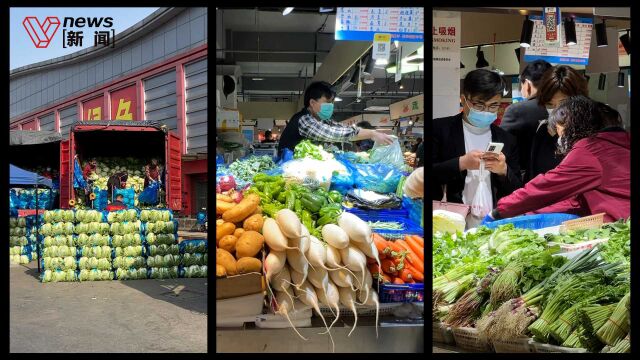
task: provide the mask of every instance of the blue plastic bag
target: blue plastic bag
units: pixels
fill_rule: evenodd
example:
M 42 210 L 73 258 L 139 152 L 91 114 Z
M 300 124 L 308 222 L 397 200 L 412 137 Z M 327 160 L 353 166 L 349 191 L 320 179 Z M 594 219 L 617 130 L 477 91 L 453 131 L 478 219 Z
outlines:
M 424 214 L 423 213 L 424 202 L 420 199 L 412 199 L 406 196 L 403 196 L 402 203 L 402 207 L 407 210 L 409 214 L 409 218 L 417 224 L 423 227 Z
M 152 182 L 149 186 L 142 191 L 138 197 L 139 203 L 147 204 L 152 205 L 157 205 L 159 201 L 158 202 L 158 198 L 159 182 Z
M 114 189 L 114 200 L 120 194 L 124 195 L 123 196 L 123 202 L 128 208 L 134 207 L 135 203 L 135 192 L 133 188 L 128 188 L 130 189 Z
M 11 189 L 10 192 L 10 209 L 17 209 L 19 204 L 19 198 L 14 189 Z
M 402 176 L 402 171 L 391 165 L 383 164 L 352 164 L 355 188 L 369 190 L 384 194 L 389 193 L 395 193 L 399 182 Z
M 289 148 L 285 148 L 283 152 L 283 154 L 281 158 L 277 163 L 277 165 L 281 165 L 291 160 L 293 160 L 294 156 L 294 153 Z

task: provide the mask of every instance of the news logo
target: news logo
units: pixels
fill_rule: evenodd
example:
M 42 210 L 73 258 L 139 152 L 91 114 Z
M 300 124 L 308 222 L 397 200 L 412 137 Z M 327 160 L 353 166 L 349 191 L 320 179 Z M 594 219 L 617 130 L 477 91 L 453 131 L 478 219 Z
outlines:
M 54 16 L 48 16 L 41 24 L 35 16 L 27 16 L 23 21 L 23 25 L 36 48 L 47 48 L 51 42 L 60 25 L 60 20 Z

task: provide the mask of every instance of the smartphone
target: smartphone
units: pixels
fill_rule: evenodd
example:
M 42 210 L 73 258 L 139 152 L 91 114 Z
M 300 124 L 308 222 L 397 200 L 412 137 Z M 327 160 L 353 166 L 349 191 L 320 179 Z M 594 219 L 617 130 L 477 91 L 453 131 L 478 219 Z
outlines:
M 486 152 L 494 153 L 496 154 L 500 154 L 503 148 L 504 144 L 502 143 L 489 142 Z

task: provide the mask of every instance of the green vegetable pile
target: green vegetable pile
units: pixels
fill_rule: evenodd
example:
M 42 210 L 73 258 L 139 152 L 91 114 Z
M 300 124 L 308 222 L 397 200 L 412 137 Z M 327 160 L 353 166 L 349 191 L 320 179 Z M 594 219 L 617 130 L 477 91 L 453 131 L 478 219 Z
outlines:
M 317 145 L 313 144 L 310 140 L 303 140 L 294 148 L 294 158 L 297 159 L 306 158 L 310 158 L 318 160 L 328 160 L 333 158 L 333 155 L 325 151 L 322 145 Z
M 9 222 L 10 230 L 9 234 L 10 258 L 10 262 L 18 264 L 28 264 L 33 258 L 33 252 L 29 253 L 35 245 L 27 235 L 26 219 L 23 217 L 15 218 L 17 217 L 10 217 Z M 31 260 L 29 257 L 31 254 Z
M 275 164 L 270 156 L 253 156 L 243 160 L 237 160 L 229 165 L 229 170 L 234 177 L 234 178 L 239 179 L 245 182 L 249 182 L 256 175 L 264 171 L 269 170 L 275 167 Z
M 261 205 L 263 213 L 273 218 L 278 211 L 282 209 L 287 208 L 295 212 L 307 228 L 311 234 L 321 239 L 321 229 L 324 224 L 337 224 L 337 218 L 342 210 L 341 204 L 344 198 L 337 190 L 327 191 L 320 187 L 314 191 L 306 187 L 294 183 L 286 184 L 282 176 L 271 176 L 264 174 L 258 174 L 253 179 L 253 185 L 247 191 L 247 193 L 255 193 L 259 195 L 261 199 Z

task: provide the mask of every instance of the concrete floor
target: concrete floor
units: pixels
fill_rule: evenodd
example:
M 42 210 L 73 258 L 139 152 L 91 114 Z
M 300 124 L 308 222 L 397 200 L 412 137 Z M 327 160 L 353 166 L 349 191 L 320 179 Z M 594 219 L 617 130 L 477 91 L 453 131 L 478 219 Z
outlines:
M 26 265 L 10 265 L 10 352 L 106 352 L 110 353 L 127 352 L 207 352 L 207 279 L 138 280 L 71 283 L 39 283 L 36 262 Z

